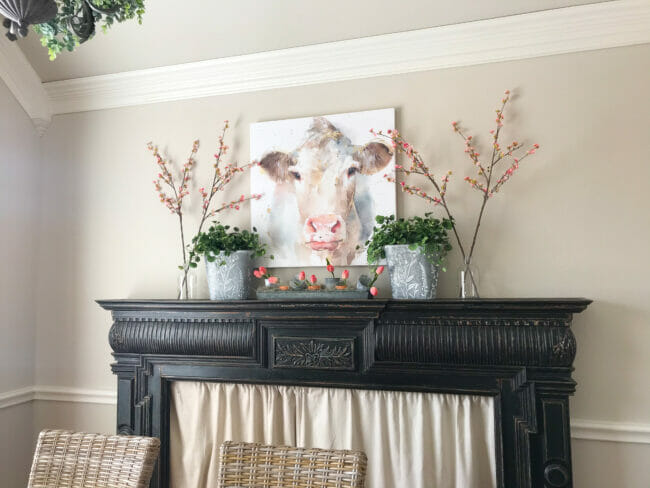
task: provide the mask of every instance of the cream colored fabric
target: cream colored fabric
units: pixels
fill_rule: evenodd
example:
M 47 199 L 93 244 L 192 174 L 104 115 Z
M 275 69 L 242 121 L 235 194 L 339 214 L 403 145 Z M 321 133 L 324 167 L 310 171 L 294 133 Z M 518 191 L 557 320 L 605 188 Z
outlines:
M 171 423 L 171 488 L 212 488 L 216 486 L 219 445 L 225 440 L 339 449 L 362 449 L 368 456 L 368 488 L 489 488 L 495 486 L 494 412 L 492 399 L 488 397 L 420 393 L 213 383 L 199 382 L 174 382 L 172 388 Z

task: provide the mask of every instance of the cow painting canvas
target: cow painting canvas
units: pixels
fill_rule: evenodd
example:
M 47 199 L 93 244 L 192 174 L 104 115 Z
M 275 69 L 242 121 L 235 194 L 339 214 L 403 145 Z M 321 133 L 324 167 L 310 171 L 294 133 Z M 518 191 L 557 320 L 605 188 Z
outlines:
M 258 123 L 251 125 L 251 157 L 260 163 L 251 172 L 251 191 L 263 195 L 261 199 L 251 203 L 251 222 L 274 255 L 273 266 L 322 266 L 328 259 L 335 265 L 367 265 L 363 246 L 372 231 L 376 216 L 394 214 L 396 205 L 395 186 L 383 177 L 394 172 L 394 152 L 389 140 L 379 140 L 370 133 L 371 128 L 386 130 L 394 128 L 394 108 L 361 112 Z

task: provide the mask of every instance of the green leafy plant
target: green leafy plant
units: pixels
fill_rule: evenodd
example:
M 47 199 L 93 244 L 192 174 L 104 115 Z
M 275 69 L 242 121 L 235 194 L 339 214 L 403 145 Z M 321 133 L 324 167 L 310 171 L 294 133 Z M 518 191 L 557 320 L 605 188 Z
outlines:
M 402 218 L 396 219 L 394 215 L 388 216 L 376 216 L 377 225 L 374 227 L 372 237 L 366 242 L 367 250 L 367 257 L 369 264 L 378 262 L 386 257 L 384 247 L 390 245 L 408 245 L 411 250 L 420 248 L 430 261 L 437 265 L 442 265 L 445 256 L 452 249 L 447 233 L 453 226 L 453 221 L 449 219 L 439 219 L 432 217 L 430 213 L 426 213 L 424 217 L 413 217 L 406 219 Z
M 225 226 L 215 221 L 209 228 L 207 232 L 199 232 L 192 240 L 192 246 L 190 250 L 189 261 L 189 266 L 195 268 L 200 260 L 200 256 L 204 254 L 208 262 L 214 262 L 222 252 L 226 257 L 237 251 L 246 251 L 250 250 L 252 257 L 261 257 L 266 255 L 266 244 L 261 243 L 255 227 L 252 232 L 245 230 L 241 230 L 237 227 Z M 223 259 L 218 265 L 226 264 Z M 274 256 L 270 256 L 272 260 Z
M 95 33 L 95 24 L 101 24 L 101 29 L 105 32 L 115 23 L 119 23 L 136 18 L 141 25 L 145 9 L 144 0 L 57 0 L 58 13 L 51 21 L 33 26 L 34 30 L 41 35 L 41 44 L 48 48 L 50 59 L 54 60 L 62 50 L 74 51 L 75 47 L 93 37 Z

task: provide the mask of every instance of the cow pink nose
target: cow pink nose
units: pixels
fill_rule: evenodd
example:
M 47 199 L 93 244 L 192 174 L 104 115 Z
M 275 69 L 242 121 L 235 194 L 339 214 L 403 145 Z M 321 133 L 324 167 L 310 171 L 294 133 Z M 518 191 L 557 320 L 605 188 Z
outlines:
M 335 215 L 321 215 L 313 217 L 308 218 L 306 222 L 306 227 L 313 232 L 322 232 L 324 231 L 332 234 L 336 234 L 341 229 L 342 223 L 339 217 Z

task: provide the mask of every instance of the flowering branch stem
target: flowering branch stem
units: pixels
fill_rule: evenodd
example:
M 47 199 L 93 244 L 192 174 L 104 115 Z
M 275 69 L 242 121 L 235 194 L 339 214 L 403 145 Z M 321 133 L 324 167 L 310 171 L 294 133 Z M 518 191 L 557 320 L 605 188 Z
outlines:
M 503 111 L 509 99 L 508 93 L 506 93 L 506 97 L 502 101 L 502 105 L 500 110 L 497 110 L 497 125 L 492 151 L 491 161 L 487 176 L 481 165 L 479 164 L 481 171 L 484 175 L 486 180 L 486 187 L 483 193 L 483 198 L 470 248 L 466 263 L 467 267 L 470 272 L 469 268 L 477 240 L 479 231 L 487 201 L 490 196 L 490 187 L 494 166 L 496 163 L 495 158 L 499 147 L 498 142 L 500 131 L 503 125 Z M 459 129 L 458 133 L 465 139 Z
M 520 158 L 514 157 L 515 152 L 522 149 L 523 145 L 514 141 L 503 150 L 499 144 L 499 139 L 504 118 L 503 114 L 510 97 L 510 92 L 506 91 L 500 108 L 496 110 L 496 128 L 490 131 L 493 140 L 492 145 L 492 153 L 489 165 L 485 165 L 481 162 L 479 153 L 474 146 L 472 136 L 463 134 L 456 121 L 452 123 L 453 130 L 464 140 L 466 153 L 476 168 L 480 181 L 469 177 L 463 178 L 472 187 L 482 193 L 482 200 L 470 246 L 467 250 L 463 245 L 446 198 L 447 184 L 451 174 L 450 170 L 439 182 L 431 171 L 423 161 L 418 152 L 402 138 L 398 131 L 388 130 L 387 134 L 371 129 L 372 134 L 390 139 L 394 148 L 406 154 L 411 164 L 408 168 L 399 165 L 395 165 L 396 171 L 407 176 L 414 174 L 423 176 L 431 183 L 437 194 L 433 196 L 428 195 L 419 187 L 407 184 L 403 178 L 399 183 L 403 192 L 415 195 L 435 205 L 441 205 L 452 223 L 452 228 L 463 262 L 464 267 L 470 278 L 478 295 L 478 288 L 470 266 L 476 246 L 480 229 L 488 200 L 494 195 L 519 167 L 519 163 L 538 149 L 539 145 L 535 144 Z M 513 162 L 499 179 L 495 181 L 494 169 L 498 163 L 507 158 L 512 158 Z M 396 182 L 396 178 L 384 174 L 386 180 Z
M 222 156 L 227 149 L 227 147 L 223 143 L 226 132 L 229 126 L 228 122 L 226 122 L 223 128 L 220 136 L 218 140 L 219 142 L 219 148 L 217 153 L 215 156 L 216 161 L 214 166 L 215 168 L 212 181 L 210 194 L 207 200 L 207 205 L 205 205 L 205 199 L 204 202 L 201 220 L 199 224 L 197 234 L 201 232 L 204 224 L 207 219 L 210 204 L 214 195 L 220 188 L 217 189 L 217 183 L 220 173 L 219 166 Z
M 152 152 L 161 171 L 158 175 L 158 179 L 153 181 L 156 190 L 159 194 L 160 201 L 173 213 L 177 215 L 179 223 L 181 240 L 183 263 L 183 268 L 187 268 L 187 256 L 185 250 L 185 244 L 183 218 L 183 198 L 189 194 L 188 187 L 188 183 L 191 178 L 191 170 L 195 163 L 195 157 L 199 147 L 199 140 L 193 142 L 192 150 L 187 161 L 183 166 L 183 170 L 181 174 L 181 182 L 177 188 L 172 172 L 169 170 L 168 163 L 159 153 L 158 148 L 149 143 L 148 147 Z M 188 292 L 187 275 L 185 271 L 181 287 L 185 289 L 186 297 Z M 173 197 L 167 195 L 163 190 L 161 182 L 171 189 Z M 181 292 L 180 287 L 177 298 L 180 298 Z
M 195 157 L 199 147 L 199 141 L 195 140 L 193 145 L 191 153 L 180 174 L 181 181 L 177 184 L 172 173 L 169 168 L 169 163 L 160 154 L 157 147 L 150 143 L 148 145 L 160 169 L 158 177 L 154 182 L 155 188 L 159 195 L 160 201 L 173 213 L 177 215 L 179 223 L 183 263 L 179 268 L 184 271 L 177 298 L 181 298 L 181 291 L 184 290 L 185 296 L 189 297 L 188 275 L 190 267 L 196 266 L 191 262 L 192 252 L 188 259 L 184 230 L 183 200 L 185 196 L 189 195 L 188 186 L 192 176 L 192 169 L 195 164 Z M 224 143 L 225 134 L 229 126 L 228 121 L 225 121 L 222 131 L 218 139 L 219 147 L 215 155 L 214 172 L 209 194 L 202 187 L 199 191 L 203 199 L 202 213 L 197 234 L 201 232 L 207 219 L 226 209 L 234 209 L 238 210 L 243 203 L 252 199 L 259 199 L 262 195 L 254 195 L 247 197 L 243 195 L 237 200 L 223 204 L 215 210 L 209 210 L 214 196 L 218 191 L 222 191 L 235 175 L 251 167 L 254 163 L 239 167 L 235 164 L 226 166 L 223 172 L 220 167 L 222 157 L 227 153 L 228 147 Z M 168 196 L 163 189 L 163 186 L 170 187 L 172 196 Z

